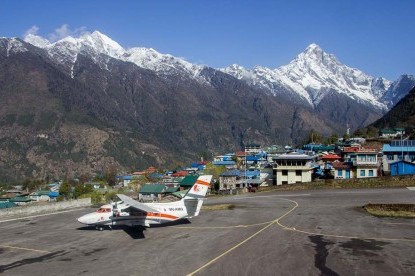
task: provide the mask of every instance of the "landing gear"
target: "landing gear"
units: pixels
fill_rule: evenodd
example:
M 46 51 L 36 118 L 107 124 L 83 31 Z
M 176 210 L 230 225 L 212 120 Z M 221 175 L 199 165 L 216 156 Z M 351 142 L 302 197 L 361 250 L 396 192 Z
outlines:
M 104 230 L 103 226 L 96 226 L 96 229 L 100 231 L 103 231 Z

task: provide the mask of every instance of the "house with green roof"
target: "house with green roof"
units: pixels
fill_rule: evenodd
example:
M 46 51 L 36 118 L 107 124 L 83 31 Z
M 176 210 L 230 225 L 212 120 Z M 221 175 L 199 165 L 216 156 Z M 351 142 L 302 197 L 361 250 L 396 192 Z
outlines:
M 165 192 L 167 190 L 167 186 L 164 184 L 144 184 L 139 191 L 139 201 L 146 202 L 160 201 L 162 196 Z
M 21 205 L 26 205 L 32 202 L 32 199 L 30 197 L 26 196 L 18 196 L 13 198 L 12 198 L 8 201 L 14 203 L 15 203 L 15 204 L 20 206 Z
M 2 201 L 0 201 L 0 209 L 4 209 L 11 208 L 17 206 L 14 202 Z
M 399 137 L 403 135 L 405 135 L 405 129 L 403 128 L 394 128 L 392 129 L 381 129 L 379 132 L 379 136 L 382 138 L 394 138 Z
M 193 175 L 188 175 L 184 177 L 182 181 L 179 183 L 180 189 L 181 190 L 188 189 L 192 187 L 196 182 L 199 176 L 198 174 L 191 174 Z

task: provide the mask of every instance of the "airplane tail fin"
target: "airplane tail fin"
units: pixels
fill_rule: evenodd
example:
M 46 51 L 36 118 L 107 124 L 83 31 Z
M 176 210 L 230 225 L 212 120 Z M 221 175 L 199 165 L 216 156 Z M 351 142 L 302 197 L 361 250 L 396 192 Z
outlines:
M 198 216 L 199 213 L 203 203 L 203 200 L 206 196 L 208 190 L 210 186 L 211 178 L 212 180 L 212 175 L 201 175 L 196 181 L 196 182 L 183 198 L 184 204 L 186 208 L 189 217 Z

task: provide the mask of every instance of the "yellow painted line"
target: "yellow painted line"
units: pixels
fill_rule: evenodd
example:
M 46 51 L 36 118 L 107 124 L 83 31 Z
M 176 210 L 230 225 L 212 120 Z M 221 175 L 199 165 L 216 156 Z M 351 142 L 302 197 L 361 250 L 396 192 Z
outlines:
M 34 249 L 19 247 L 4 245 L 0 245 L 0 247 L 14 249 L 21 250 L 30 251 L 44 253 L 53 253 L 51 252 L 42 250 Z
M 309 235 L 318 235 L 328 237 L 340 238 L 353 239 L 362 239 L 377 240 L 394 241 L 398 241 L 415 242 L 415 239 L 397 238 L 393 238 L 373 237 L 363 237 L 353 236 L 341 235 L 329 234 L 313 232 L 299 229 L 297 229 L 294 227 L 289 227 L 281 223 L 280 222 L 281 219 L 287 215 L 288 215 L 288 213 L 276 220 L 276 224 L 282 228 L 282 229 L 292 231 Z M 288 201 L 295 202 L 297 208 L 298 204 L 294 201 L 290 200 Z
M 290 213 L 296 208 L 298 207 L 298 204 L 294 201 L 288 199 L 280 198 L 294 203 L 296 205 L 283 215 L 271 221 L 264 227 L 239 243 L 234 246 L 221 254 L 208 262 L 207 263 L 196 270 L 186 275 L 190 276 L 195 274 L 199 272 L 207 267 L 221 258 L 234 250 L 247 242 L 268 228 L 279 221 L 279 220 L 283 218 Z
M 243 225 L 222 226 L 205 226 L 207 227 L 199 226 L 201 227 L 196 226 L 192 227 L 193 226 L 171 226 L 172 228 L 187 229 L 223 229 L 242 228 L 246 228 L 255 226 L 259 226 L 267 224 L 274 222 L 274 220 L 269 221 L 260 223 Z

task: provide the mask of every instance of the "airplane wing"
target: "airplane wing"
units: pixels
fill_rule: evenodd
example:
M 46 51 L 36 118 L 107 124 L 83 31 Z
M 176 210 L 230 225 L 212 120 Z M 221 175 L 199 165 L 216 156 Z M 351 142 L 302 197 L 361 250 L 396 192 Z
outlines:
M 150 207 L 145 204 L 139 202 L 125 195 L 121 194 L 117 194 L 117 195 L 123 202 L 136 209 L 149 213 L 159 213 L 159 211 Z

